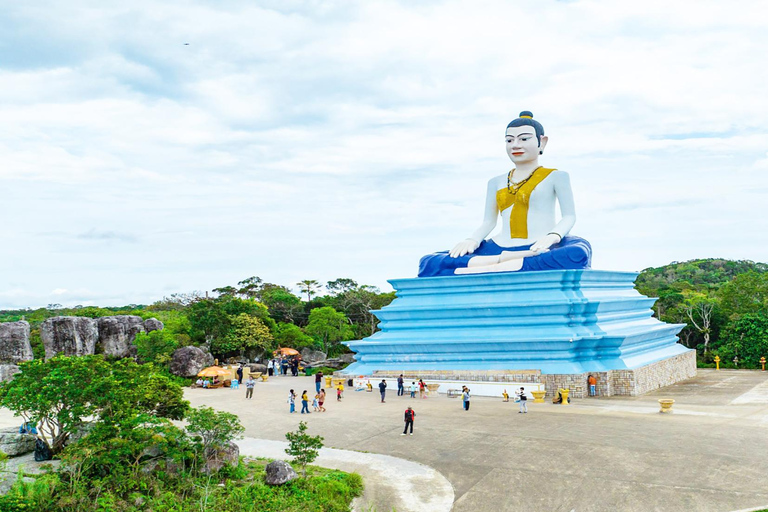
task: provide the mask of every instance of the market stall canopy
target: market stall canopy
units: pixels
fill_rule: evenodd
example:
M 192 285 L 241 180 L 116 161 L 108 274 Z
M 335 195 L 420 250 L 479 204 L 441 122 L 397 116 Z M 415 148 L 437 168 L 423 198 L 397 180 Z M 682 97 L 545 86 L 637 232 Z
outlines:
M 279 354 L 283 356 L 298 355 L 300 354 L 297 350 L 290 348 L 280 348 L 274 351 L 275 355 Z
M 212 366 L 204 369 L 199 372 L 198 376 L 202 377 L 229 376 L 231 372 L 229 370 L 216 366 Z

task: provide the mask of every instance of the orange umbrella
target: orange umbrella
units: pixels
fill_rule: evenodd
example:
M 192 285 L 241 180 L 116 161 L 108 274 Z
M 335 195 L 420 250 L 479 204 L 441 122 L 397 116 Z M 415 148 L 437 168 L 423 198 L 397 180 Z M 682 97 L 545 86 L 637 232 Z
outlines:
M 293 355 L 299 355 L 299 353 L 297 350 L 290 348 L 280 348 L 274 352 L 275 356 L 278 352 L 279 353 L 284 356 Z
M 198 374 L 198 376 L 203 377 L 228 376 L 232 373 L 228 370 L 217 366 L 212 366 L 201 370 Z

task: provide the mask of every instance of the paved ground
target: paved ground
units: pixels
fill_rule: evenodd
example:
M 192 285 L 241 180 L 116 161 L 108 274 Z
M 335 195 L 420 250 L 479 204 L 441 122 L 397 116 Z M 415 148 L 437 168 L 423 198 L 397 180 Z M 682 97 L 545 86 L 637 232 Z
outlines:
M 768 372 L 700 370 L 699 377 L 642 397 L 574 400 L 570 406 L 530 403 L 528 414 L 518 414 L 516 404 L 489 398 L 474 398 L 469 413 L 462 410 L 458 400 L 441 396 L 424 400 L 396 397 L 394 392 L 388 393 L 387 403 L 381 405 L 378 393 L 347 391 L 343 403 L 327 402 L 328 413 L 288 414 L 287 391 L 315 388 L 311 377 L 276 377 L 257 385 L 254 401 L 244 400 L 244 390 L 189 390 L 186 397 L 195 405 L 205 404 L 240 414 L 249 437 L 284 441 L 284 433 L 305 419 L 313 433 L 324 435 L 326 446 L 391 455 L 428 465 L 443 474 L 455 488 L 454 512 L 557 511 L 728 511 L 768 505 L 768 399 Z M 415 436 L 401 437 L 403 411 L 409 403 L 417 411 Z M 657 400 L 661 397 L 676 399 L 673 415 L 659 415 Z
M 312 377 L 277 377 L 257 385 L 254 400 L 244 400 L 244 389 L 187 390 L 186 395 L 193 405 L 205 404 L 240 415 L 248 437 L 279 441 L 303 419 L 310 425 L 310 432 L 324 436 L 328 447 L 387 455 L 428 465 L 446 477 L 454 488 L 454 512 L 559 511 L 704 511 L 723 512 L 768 505 L 768 372 L 702 370 L 696 378 L 639 398 L 604 398 L 576 400 L 569 406 L 530 403 L 528 414 L 518 414 L 516 404 L 489 398 L 474 398 L 469 413 L 462 410 L 458 400 L 441 396 L 424 400 L 396 397 L 394 392 L 388 393 L 387 403 L 381 405 L 378 393 L 347 391 L 343 403 L 327 402 L 328 413 L 288 414 L 287 389 L 314 390 Z M 399 505 L 397 493 L 386 491 L 387 483 L 403 473 L 394 460 L 388 470 L 364 475 L 370 486 L 367 504 L 375 504 L 377 512 L 389 512 Z M 402 414 L 408 404 L 417 410 L 415 436 L 402 437 Z M 674 414 L 660 415 L 656 401 L 660 398 L 675 398 Z M 13 424 L 6 411 L 0 422 Z M 420 486 L 429 497 L 430 483 Z

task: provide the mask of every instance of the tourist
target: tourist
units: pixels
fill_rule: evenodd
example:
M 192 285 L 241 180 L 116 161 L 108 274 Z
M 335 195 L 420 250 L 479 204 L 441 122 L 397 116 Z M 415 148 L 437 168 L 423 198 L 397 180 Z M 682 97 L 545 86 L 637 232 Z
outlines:
M 273 365 L 273 361 L 271 358 L 267 363 L 267 373 L 269 377 L 273 376 L 274 367 Z
M 325 390 L 321 388 L 320 393 L 319 391 L 318 405 L 320 412 L 325 412 L 326 410 L 324 407 L 324 403 L 326 398 L 326 394 Z
M 406 410 L 404 414 L 405 427 L 403 433 L 400 435 L 405 436 L 410 425 L 410 435 L 413 436 L 413 426 L 415 417 L 415 413 L 409 405 Z
M 35 423 L 30 421 L 31 422 L 26 422 L 22 423 L 18 430 L 19 434 L 23 434 L 38 435 L 38 431 L 36 428 Z
M 385 399 L 386 391 L 387 384 L 385 379 L 382 379 L 381 383 L 379 383 L 379 387 L 381 396 L 381 403 L 385 403 Z
M 589 396 L 593 396 L 592 397 L 596 396 L 596 384 L 597 382 L 595 377 L 591 374 L 588 377 L 589 392 Z
M 520 406 L 520 410 L 519 413 L 527 413 L 527 397 L 525 393 L 524 387 L 520 387 L 520 389 L 516 394 L 516 395 L 519 399 Z
M 203 385 L 203 379 L 199 377 L 196 382 L 195 385 L 198 387 L 202 387 Z
M 503 398 L 503 402 L 509 402 L 509 396 L 506 389 L 505 388 L 502 394 Z
M 410 387 L 410 396 L 411 398 L 415 398 L 416 390 L 417 392 L 418 387 L 415 382 L 412 382 L 411 386 Z
M 337 393 L 337 401 L 341 401 L 341 400 L 343 396 L 343 391 L 344 389 L 343 382 L 339 382 L 339 383 L 336 389 Z
M 322 385 L 323 373 L 324 372 L 320 371 L 315 375 L 315 381 L 316 391 L 318 394 L 320 390 Z
M 292 374 L 294 377 L 298 376 L 298 366 L 299 364 L 297 359 L 295 357 L 292 362 L 291 367 Z
M 307 390 L 304 390 L 302 394 L 302 405 L 301 414 L 305 413 L 310 414 L 308 407 L 309 402 L 308 397 Z
M 426 386 L 422 379 L 419 379 L 419 394 L 422 399 L 426 398 L 426 396 L 425 392 Z
M 244 372 L 242 363 L 240 363 L 240 365 L 237 370 L 236 373 L 238 382 L 241 383 L 243 382 L 243 372 Z
M 288 402 L 290 405 L 290 413 L 295 413 L 295 403 L 296 395 L 293 389 L 290 389 L 289 393 Z
M 404 381 L 403 374 L 400 374 L 400 375 L 397 380 L 398 389 L 397 394 L 397 396 L 403 396 L 405 391 L 404 390 Z
M 210 381 L 206 378 L 203 382 L 203 388 L 209 388 L 210 386 Z
M 256 381 L 254 380 L 253 375 L 249 375 L 249 379 L 245 382 L 246 390 L 246 399 L 252 399 L 254 389 Z
M 462 399 L 463 407 L 465 411 L 468 411 L 470 407 L 470 390 L 468 387 L 464 386 L 462 395 Z
M 319 406 L 319 400 L 320 396 L 319 392 L 314 396 L 312 406 L 313 404 L 313 412 L 318 412 L 320 411 Z
M 288 362 L 286 359 L 282 359 L 281 362 L 282 373 L 284 376 L 287 375 L 288 366 Z

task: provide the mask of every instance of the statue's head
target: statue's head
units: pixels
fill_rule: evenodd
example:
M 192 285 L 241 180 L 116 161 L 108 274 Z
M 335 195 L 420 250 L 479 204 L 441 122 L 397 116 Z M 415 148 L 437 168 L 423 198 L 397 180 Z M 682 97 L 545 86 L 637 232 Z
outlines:
M 521 111 L 519 117 L 510 122 L 507 127 L 507 133 L 509 133 L 509 128 L 525 126 L 533 127 L 538 141 L 538 145 L 541 146 L 541 141 L 545 134 L 543 126 L 537 121 L 533 119 L 533 114 L 529 111 Z
M 548 138 L 544 134 L 544 128 L 539 122 L 534 120 L 531 112 L 527 111 L 523 111 L 518 118 L 509 123 L 506 132 L 506 139 L 507 153 L 511 160 L 517 164 L 521 164 L 527 162 L 537 163 L 538 157 L 543 151 L 547 143 Z

